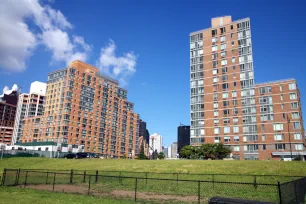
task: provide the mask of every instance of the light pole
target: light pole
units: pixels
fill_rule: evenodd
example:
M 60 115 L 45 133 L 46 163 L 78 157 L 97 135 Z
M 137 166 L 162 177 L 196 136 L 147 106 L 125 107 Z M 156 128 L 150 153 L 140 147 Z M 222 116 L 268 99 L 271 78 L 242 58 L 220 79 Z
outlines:
M 292 151 L 291 139 L 290 130 L 290 126 L 289 128 L 290 121 L 288 113 L 287 116 L 287 126 L 289 138 L 290 152 L 291 162 L 293 158 Z

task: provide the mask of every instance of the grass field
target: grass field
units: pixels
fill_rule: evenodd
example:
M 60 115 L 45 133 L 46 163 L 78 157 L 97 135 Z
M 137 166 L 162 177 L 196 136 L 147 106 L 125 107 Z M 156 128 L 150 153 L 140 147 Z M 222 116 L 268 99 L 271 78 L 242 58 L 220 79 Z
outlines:
M 135 182 L 136 177 L 138 178 L 137 189 L 139 199 L 152 200 L 152 196 L 156 199 L 162 200 L 166 198 L 173 199 L 177 201 L 197 201 L 198 192 L 201 196 L 201 200 L 205 201 L 214 196 L 218 196 L 240 198 L 276 202 L 278 201 L 277 180 L 284 182 L 290 181 L 294 178 L 266 176 L 264 177 L 258 176 L 256 180 L 258 185 L 252 185 L 254 176 L 213 176 L 214 183 L 210 182 L 201 182 L 200 184 L 196 181 L 176 181 L 176 174 L 149 174 L 147 181 L 144 173 L 131 173 L 119 172 L 123 178 L 118 177 L 118 171 L 143 172 L 156 172 L 163 173 L 168 172 L 173 172 L 209 174 L 247 174 L 266 175 L 270 174 L 304 176 L 306 175 L 306 162 L 300 162 L 258 161 L 206 161 L 172 160 L 144 161 L 138 160 L 112 160 L 90 159 L 74 160 L 39 158 L 11 158 L 0 161 L 0 169 L 7 168 L 35 169 L 68 170 L 66 174 L 56 174 L 56 180 L 55 191 L 62 191 L 62 189 L 68 189 L 72 186 L 77 188 L 75 193 L 80 193 L 87 194 L 89 176 L 83 181 L 83 171 L 76 170 L 89 170 L 87 174 L 91 174 L 91 193 L 100 196 L 104 195 L 115 198 L 119 195 L 124 195 L 123 199 L 133 200 L 134 196 Z M 20 175 L 20 185 L 27 177 L 27 183 L 29 188 L 46 189 L 52 190 L 53 173 L 49 173 L 48 177 L 46 173 L 32 172 L 27 172 L 23 171 Z M 179 179 L 208 181 L 212 181 L 211 175 L 189 175 L 179 174 Z M 8 173 L 6 182 L 13 184 L 16 178 L 16 172 L 11 172 L 11 177 Z M 74 169 L 73 182 L 69 180 L 70 176 L 69 169 Z M 99 170 L 99 179 L 95 182 L 95 170 Z M 246 182 L 251 184 L 231 183 L 219 183 L 224 181 L 231 182 Z M 174 180 L 161 180 L 149 179 L 159 177 Z M 271 184 L 273 185 L 260 185 L 261 183 Z M 116 171 L 110 173 L 105 171 Z M 125 177 L 134 177 L 132 178 L 124 178 Z
M 1 203 L 4 204 L 22 203 L 25 204 L 42 203 L 49 204 L 62 204 L 66 203 L 83 204 L 96 204 L 100 203 L 107 204 L 131 203 L 135 203 L 133 201 L 125 200 L 120 199 L 120 200 L 115 199 L 111 198 L 103 198 L 90 196 L 61 193 L 52 192 L 44 191 L 40 191 L 29 189 L 25 189 L 5 187 L 1 187 L 0 190 Z
M 2 173 L 3 168 L 42 169 L 64 169 L 71 170 L 69 169 L 88 170 L 106 170 L 123 171 L 146 172 L 174 172 L 197 173 L 226 174 L 268 174 L 291 175 L 306 176 L 306 162 L 291 162 L 269 161 L 210 161 L 188 160 L 156 160 L 152 161 L 136 160 L 113 160 L 91 159 L 82 159 L 78 160 L 39 158 L 10 158 L 8 159 L 4 159 L 0 161 L 0 170 Z

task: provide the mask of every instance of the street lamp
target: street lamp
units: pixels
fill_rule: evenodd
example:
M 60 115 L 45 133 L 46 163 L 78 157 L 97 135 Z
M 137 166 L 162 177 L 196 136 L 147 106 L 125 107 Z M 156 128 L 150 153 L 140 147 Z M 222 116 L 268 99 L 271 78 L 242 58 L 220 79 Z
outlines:
M 287 114 L 287 126 L 289 138 L 290 152 L 291 162 L 293 158 L 292 151 L 291 138 L 289 125 L 290 123 L 289 114 Z

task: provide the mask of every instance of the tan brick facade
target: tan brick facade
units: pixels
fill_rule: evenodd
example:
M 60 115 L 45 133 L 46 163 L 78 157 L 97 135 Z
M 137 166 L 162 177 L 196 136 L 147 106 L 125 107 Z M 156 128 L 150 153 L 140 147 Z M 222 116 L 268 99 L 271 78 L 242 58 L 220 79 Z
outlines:
M 53 72 L 48 75 L 47 91 L 46 94 L 44 116 L 34 118 L 26 119 L 23 133 L 22 142 L 45 141 L 54 141 L 63 144 L 84 146 L 84 152 L 91 152 L 100 153 L 107 157 L 135 157 L 138 152 L 138 131 L 139 115 L 133 112 L 133 104 L 127 101 L 127 91 L 119 87 L 117 81 L 100 74 L 98 69 L 80 61 L 74 61 L 67 68 Z
M 295 79 L 256 85 L 254 81 L 253 61 L 250 20 L 249 18 L 231 22 L 231 17 L 222 17 L 212 19 L 212 28 L 190 33 L 191 105 L 191 145 L 198 146 L 204 143 L 216 143 L 221 142 L 228 145 L 232 148 L 232 156 L 236 159 L 280 159 L 280 157 L 287 157 L 290 152 L 289 137 L 287 125 L 287 114 L 289 115 L 290 123 L 291 146 L 294 155 L 299 154 L 305 154 L 305 144 L 304 133 L 299 91 Z M 269 91 L 265 93 L 265 88 Z M 290 106 L 297 106 L 296 108 Z

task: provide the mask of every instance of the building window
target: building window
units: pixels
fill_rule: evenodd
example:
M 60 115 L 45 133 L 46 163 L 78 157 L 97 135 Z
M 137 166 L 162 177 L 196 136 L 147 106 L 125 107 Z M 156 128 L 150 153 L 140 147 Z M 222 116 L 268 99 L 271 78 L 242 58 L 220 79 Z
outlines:
M 236 78 L 236 74 L 233 74 L 233 78 Z
M 225 90 L 229 89 L 228 88 L 228 83 L 223 83 L 222 85 L 222 89 Z
M 238 121 L 238 117 L 234 117 L 233 119 L 233 123 L 236 124 L 237 124 L 239 120 Z
M 220 128 L 219 127 L 215 127 L 214 130 L 214 134 L 219 134 L 220 132 Z
M 213 83 L 217 83 L 219 80 L 219 78 L 217 77 L 213 77 Z
M 300 123 L 301 122 L 293 122 L 293 126 L 295 130 L 296 130 L 301 128 Z
M 214 100 L 218 100 L 218 93 L 214 93 L 213 97 L 214 95 L 213 99 L 214 97 Z
M 301 134 L 302 133 L 294 133 L 294 139 L 297 140 L 301 140 L 302 139 Z
M 298 119 L 300 117 L 299 112 L 292 112 L 292 118 L 294 119 Z
M 229 101 L 223 101 L 223 106 L 225 107 L 229 106 Z
M 229 93 L 225 92 L 223 93 L 222 94 L 222 98 L 224 99 L 228 98 L 228 94 Z
M 225 136 L 224 138 L 224 142 L 228 143 L 229 141 L 230 143 L 230 137 L 229 136 Z
M 238 108 L 233 108 L 232 111 L 234 115 L 237 115 L 238 113 Z
M 233 86 L 236 87 L 236 82 L 233 82 Z
M 280 98 L 282 102 L 283 99 L 283 95 L 281 93 Z
M 213 30 L 212 31 L 212 36 L 213 38 L 216 34 L 217 36 L 217 29 Z
M 289 90 L 296 90 L 296 84 L 295 83 L 291 83 L 290 85 L 289 83 Z
M 226 36 L 221 36 L 220 38 L 220 42 L 222 42 L 226 41 Z
M 219 114 L 219 112 L 218 111 L 214 111 L 214 115 L 216 118 Z
M 274 140 L 277 141 L 285 140 L 284 139 L 284 135 L 282 134 L 275 134 L 274 136 Z
M 262 135 L 262 141 L 265 141 L 266 139 L 265 135 Z
M 228 75 L 222 75 L 222 81 L 227 81 L 228 79 Z
M 219 119 L 214 119 L 214 124 L 216 124 L 214 125 L 219 124 Z
M 298 150 L 303 150 L 303 144 L 295 144 L 295 149 Z
M 226 44 L 221 44 L 220 47 L 221 50 L 225 50 L 226 48 Z
M 224 51 L 222 53 L 221 51 L 221 56 L 222 58 L 226 57 L 227 53 L 228 52 Z
M 277 123 L 273 124 L 273 127 L 274 131 L 278 131 L 283 130 L 283 124 L 281 123 Z
M 218 102 L 214 102 L 214 108 L 218 108 Z
M 218 69 L 213 69 L 213 75 L 216 75 L 218 73 Z
M 266 150 L 266 146 L 267 145 L 263 144 L 263 150 Z
M 222 66 L 227 65 L 227 60 L 221 60 L 221 64 Z
M 230 127 L 229 126 L 225 126 L 224 129 L 224 134 L 226 134 L 230 133 Z
M 234 136 L 234 140 L 235 142 L 239 142 L 239 136 Z
M 218 50 L 218 46 L 212 46 L 212 50 L 213 52 Z
M 223 110 L 224 117 L 225 116 L 229 115 L 229 111 L 230 110 L 227 109 Z
M 222 74 L 228 73 L 227 72 L 227 67 L 223 67 L 222 70 Z
M 215 143 L 220 143 L 220 139 L 222 138 L 219 137 L 215 137 L 214 140 Z
M 290 93 L 290 99 L 292 100 L 297 99 L 297 97 L 296 93 Z
M 295 102 L 291 103 L 291 109 L 295 109 L 299 107 L 298 102 Z
M 265 87 L 260 87 L 259 90 L 260 94 L 269 93 L 273 92 L 272 91 L 272 90 L 271 86 L 267 86 Z
M 283 90 L 283 86 L 281 84 L 280 86 L 280 92 L 284 91 Z
M 239 133 L 239 126 L 233 126 L 233 132 L 235 133 Z
M 284 110 L 284 104 L 281 104 L 281 109 Z
M 237 106 L 238 103 L 237 100 L 232 100 L 232 102 L 233 106 Z
M 275 144 L 275 149 L 278 150 L 285 150 L 285 144 Z

